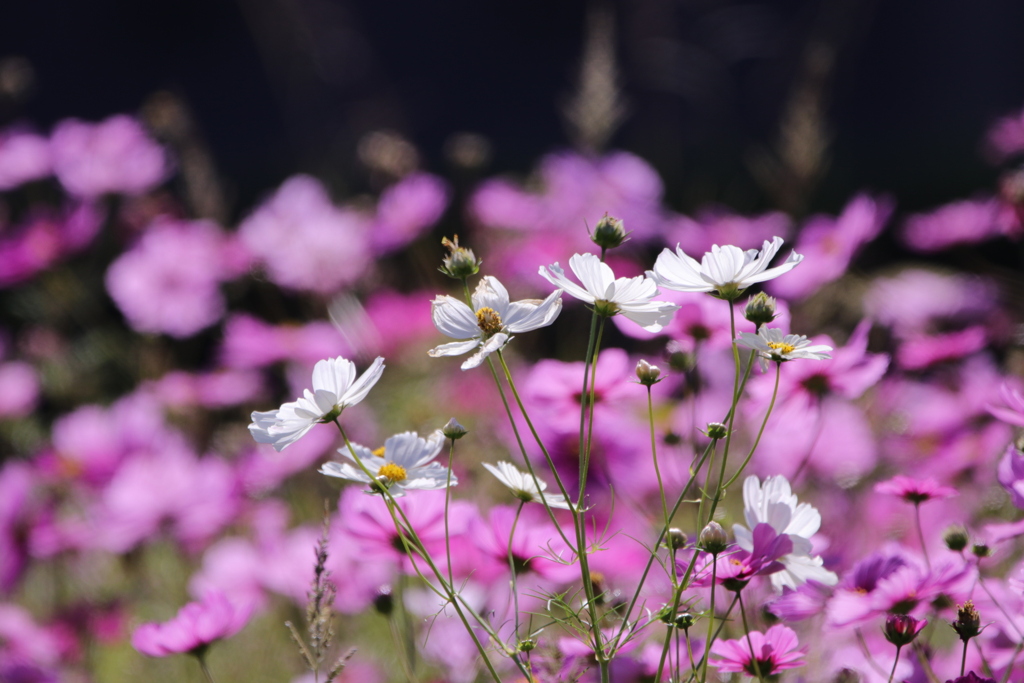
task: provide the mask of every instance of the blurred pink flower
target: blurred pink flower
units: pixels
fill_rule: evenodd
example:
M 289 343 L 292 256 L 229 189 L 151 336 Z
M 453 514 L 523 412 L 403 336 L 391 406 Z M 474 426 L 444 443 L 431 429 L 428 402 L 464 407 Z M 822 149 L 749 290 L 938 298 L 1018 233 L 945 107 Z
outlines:
M 351 355 L 351 347 L 333 324 L 322 321 L 314 321 L 300 325 L 296 324 L 272 325 L 250 315 L 236 313 L 228 318 L 224 326 L 222 343 L 219 353 L 220 363 L 226 367 L 240 369 L 257 368 L 283 361 L 295 361 L 311 369 L 321 359 L 343 355 Z M 429 307 L 423 302 L 422 306 L 429 323 Z
M 25 130 L 9 129 L 0 133 L 0 191 L 13 189 L 28 182 L 50 176 L 52 169 L 49 142 L 45 137 Z
M 996 162 L 1005 160 L 1024 151 L 1024 109 L 1019 112 L 1000 118 L 989 129 L 986 135 L 986 148 Z
M 0 418 L 22 417 L 32 412 L 38 403 L 40 392 L 40 380 L 37 370 L 30 364 L 19 360 L 0 364 Z
M 133 647 L 140 652 L 149 656 L 158 657 L 182 653 L 199 654 L 210 644 L 233 635 L 243 628 L 249 619 L 251 608 L 233 605 L 222 593 L 210 592 L 199 601 L 185 604 L 172 619 L 162 623 L 147 623 L 140 626 L 133 632 L 131 639 Z
M 140 194 L 154 187 L 167 178 L 170 166 L 163 148 L 151 139 L 138 121 L 126 115 L 117 115 L 95 124 L 72 119 L 59 123 L 53 131 L 50 142 L 54 173 L 71 195 L 90 198 L 109 193 L 133 195 Z
M 911 215 L 904 221 L 901 232 L 902 241 L 910 248 L 921 253 L 934 253 L 959 244 L 971 244 L 1002 236 L 1018 238 L 1019 227 L 1010 206 L 994 198 L 981 198 L 950 203 L 926 213 Z
M 545 155 L 535 173 L 536 183 L 521 186 L 504 179 L 492 179 L 481 184 L 469 201 L 469 213 L 488 230 L 482 235 L 491 253 L 502 253 L 502 258 L 487 262 L 490 273 L 513 283 L 517 289 L 521 286 L 536 286 L 535 274 L 538 263 L 564 262 L 573 254 L 592 250 L 594 246 L 587 229 L 593 229 L 606 213 L 625 220 L 625 228 L 635 242 L 647 242 L 662 234 L 666 213 L 661 205 L 663 185 L 655 170 L 645 161 L 628 152 L 612 152 L 600 157 L 588 157 L 569 152 Z
M 1018 427 L 1024 427 L 1024 397 L 1018 389 L 1008 381 L 1004 381 L 1000 389 L 1001 403 L 990 402 L 986 407 L 990 414 L 1002 421 Z
M 320 294 L 331 294 L 361 278 L 372 264 L 368 238 L 371 220 L 362 213 L 350 208 L 340 208 L 334 205 L 320 181 L 306 175 L 298 175 L 287 180 L 278 190 L 247 217 L 239 227 L 239 237 L 254 257 L 265 265 L 269 279 L 283 287 L 299 290 L 307 290 Z
M 792 231 L 792 222 L 788 216 L 780 212 L 775 212 L 749 217 L 731 213 L 726 208 L 714 206 L 700 210 L 695 219 L 682 215 L 668 220 L 665 229 L 665 241 L 670 245 L 676 245 L 688 254 L 701 254 L 711 251 L 712 245 L 728 245 L 751 246 L 759 244 L 776 236 L 788 239 Z
M 998 481 L 1010 495 L 1012 503 L 1019 509 L 1024 509 L 1024 454 L 1013 444 L 1009 444 L 998 466 Z
M 215 409 L 238 405 L 259 398 L 263 392 L 264 386 L 261 375 L 253 371 L 228 369 L 214 372 L 192 373 L 181 371 L 172 371 L 160 378 L 146 383 L 145 390 L 151 392 L 161 404 L 174 408 L 197 406 Z
M 877 236 L 893 211 L 893 201 L 886 199 L 876 199 L 864 194 L 853 197 L 837 218 L 821 215 L 811 217 L 802 228 L 793 249 L 805 257 L 801 267 L 784 277 L 772 280 L 765 288 L 774 295 L 793 300 L 803 299 L 816 291 L 823 285 L 839 278 L 846 272 L 859 249 Z
M 62 258 L 79 251 L 90 243 L 100 230 L 104 216 L 96 206 L 88 203 L 68 204 L 60 210 L 34 207 L 19 225 L 12 227 L 0 240 L 0 287 L 19 283 L 46 269 Z
M 28 564 L 29 552 L 27 545 L 27 536 L 32 525 L 33 507 L 30 503 L 33 491 L 37 489 L 40 483 L 36 474 L 28 464 L 12 460 L 4 463 L 0 471 L 0 594 L 7 594 L 12 590 Z
M 374 251 L 378 255 L 387 253 L 407 245 L 439 220 L 448 204 L 448 188 L 440 178 L 426 173 L 413 173 L 383 192 L 378 203 L 376 216 L 371 229 L 371 240 Z
M 750 676 L 772 676 L 782 671 L 804 665 L 805 652 L 798 649 L 799 641 L 795 632 L 784 625 L 778 624 L 771 627 L 764 633 L 752 631 L 745 637 L 738 640 L 717 640 L 711 646 L 711 657 L 708 662 L 724 673 L 744 673 Z M 756 669 L 754 663 L 755 657 L 757 662 Z
M 897 475 L 891 479 L 875 484 L 874 489 L 875 493 L 894 495 L 916 505 L 934 499 L 948 498 L 958 495 L 958 491 L 954 488 L 942 485 L 931 478 L 915 479 L 902 475 Z
M 217 322 L 224 314 L 227 306 L 218 284 L 234 275 L 224 264 L 228 243 L 224 235 L 215 224 L 207 221 L 187 222 L 161 218 L 149 226 L 135 245 L 116 259 L 107 270 L 105 282 L 109 294 L 135 331 L 151 333 L 164 333 L 177 338 L 188 337 Z

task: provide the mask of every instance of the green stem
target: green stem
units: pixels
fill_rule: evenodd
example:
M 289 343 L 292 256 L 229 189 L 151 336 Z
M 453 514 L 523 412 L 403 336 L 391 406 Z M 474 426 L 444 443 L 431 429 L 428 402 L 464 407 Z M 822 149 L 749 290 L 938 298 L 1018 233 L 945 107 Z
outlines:
M 214 679 L 206 663 L 205 656 L 205 652 L 200 652 L 195 655 L 203 674 L 206 679 L 208 683 L 215 683 Z
M 648 410 L 648 414 L 650 430 L 652 456 L 658 484 L 660 500 L 662 508 L 664 525 L 666 529 L 671 527 L 671 518 L 669 517 L 665 489 L 659 466 L 657 452 L 657 443 L 654 419 L 652 393 L 650 384 L 647 388 Z
M 513 549 L 514 536 L 521 512 L 525 504 L 525 501 L 520 501 L 516 511 L 513 523 L 511 529 L 507 549 L 507 553 L 511 577 L 510 581 L 514 607 L 514 624 L 517 644 L 518 643 L 520 626 L 519 605 L 517 587 L 517 574 L 514 560 Z
M 714 613 L 715 599 L 717 584 L 717 553 L 712 553 L 712 560 L 711 590 L 709 612 L 709 621 L 708 636 L 705 645 L 705 654 L 702 667 L 701 679 L 702 683 L 706 682 L 707 678 L 707 671 L 710 649 L 714 641 Z M 660 677 L 660 666 L 659 668 L 659 679 Z
M 744 606 L 741 595 L 742 589 L 736 591 L 737 597 L 739 602 L 741 617 L 747 642 L 751 656 L 752 665 L 758 680 L 764 683 L 764 679 L 760 669 L 760 664 L 757 656 L 754 650 L 750 633 L 750 629 L 748 624 Z
M 898 663 L 902 647 L 898 645 L 896 647 L 896 655 L 893 666 L 888 679 L 888 683 L 892 683 Z
M 920 503 L 916 502 L 914 503 L 915 513 L 915 525 L 919 541 L 926 564 L 927 569 L 931 571 L 931 566 L 922 527 L 920 511 Z
M 749 463 L 760 442 L 769 418 L 772 413 L 778 394 L 781 363 L 776 363 L 776 375 L 772 397 L 765 415 L 761 424 L 755 440 L 749 450 L 747 455 L 735 474 L 726 482 L 723 488 L 728 489 L 741 475 L 745 468 Z

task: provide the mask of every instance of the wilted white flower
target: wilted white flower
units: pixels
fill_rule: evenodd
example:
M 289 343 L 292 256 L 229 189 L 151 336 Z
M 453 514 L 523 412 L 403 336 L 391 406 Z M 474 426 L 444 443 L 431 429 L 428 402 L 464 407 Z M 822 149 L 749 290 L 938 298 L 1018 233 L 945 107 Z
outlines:
M 783 244 L 783 238 L 775 237 L 771 242 L 765 240 L 761 250 L 742 250 L 738 247 L 730 245 L 722 246 L 714 245 L 711 252 L 706 252 L 700 263 L 686 254 L 678 245 L 674 253 L 667 247 L 658 257 L 652 270 L 646 274 L 660 286 L 677 291 L 714 293 L 724 299 L 735 300 L 742 292 L 753 284 L 770 280 L 789 271 L 802 261 L 803 257 L 793 251 L 783 264 L 773 268 L 768 268 L 769 263 Z
M 373 477 L 368 476 L 359 466 L 344 462 L 328 462 L 321 467 L 320 472 L 325 475 L 371 484 L 371 489 L 377 492 L 386 488 L 393 497 L 403 496 L 407 490 L 434 490 L 457 484 L 457 477 L 441 464 L 434 461 L 446 439 L 439 429 L 425 439 L 414 432 L 406 432 L 394 435 L 387 439 L 383 448 L 375 450 L 353 443 L 352 450 Z M 338 449 L 339 453 L 354 463 L 356 459 L 346 447 Z
M 799 359 L 813 359 L 818 360 L 832 358 L 827 352 L 831 351 L 832 347 L 825 345 L 811 345 L 807 337 L 802 335 L 790 334 L 783 335 L 782 331 L 777 328 L 769 328 L 761 327 L 756 334 L 744 332 L 740 333 L 741 337 L 737 341 L 738 345 L 755 351 L 760 355 L 762 368 L 766 368 L 768 360 L 782 362 Z
M 753 536 L 751 530 L 761 523 L 767 523 L 780 535 L 788 535 L 793 545 L 792 551 L 778 559 L 786 569 L 771 575 L 772 584 L 780 593 L 784 586 L 794 589 L 810 580 L 826 585 L 835 585 L 839 579 L 835 573 L 823 568 L 821 556 L 812 556 L 811 537 L 818 532 L 821 522 L 820 513 L 808 503 L 800 503 L 791 490 L 790 484 L 784 476 L 768 477 L 762 485 L 758 477 L 752 475 L 745 480 L 743 489 L 744 501 L 744 515 L 749 529 L 740 525 L 734 525 L 733 530 L 738 545 L 749 552 L 753 550 Z
M 303 396 L 292 402 L 283 404 L 278 410 L 263 412 L 254 411 L 251 415 L 252 422 L 249 426 L 249 431 L 257 442 L 271 444 L 278 451 L 295 442 L 317 423 L 330 422 L 339 416 L 344 409 L 360 402 L 379 379 L 384 368 L 384 359 L 378 356 L 368 369 L 357 379 L 354 363 L 342 357 L 318 361 L 315 365 L 312 378 L 313 391 L 306 389 Z
M 519 470 L 509 462 L 497 462 L 497 467 L 493 466 L 488 463 L 482 463 L 500 482 L 508 488 L 516 498 L 525 502 L 546 502 L 549 507 L 571 509 L 570 505 L 561 494 L 544 493 L 548 484 L 538 478 L 535 483 L 533 476 Z
M 598 313 L 608 316 L 620 313 L 650 332 L 658 332 L 668 323 L 679 305 L 651 300 L 660 293 L 654 281 L 644 276 L 616 279 L 611 268 L 593 254 L 574 254 L 569 261 L 570 268 L 583 286 L 577 284 L 568 279 L 558 263 L 540 268 L 539 273 L 555 286 L 563 289 L 573 297 L 594 305 Z
M 556 291 L 543 300 L 525 300 L 510 302 L 508 292 L 498 280 L 491 276 L 484 276 L 471 297 L 473 308 L 449 295 L 439 295 L 432 301 L 432 315 L 434 323 L 438 330 L 447 336 L 465 340 L 441 345 L 427 352 L 433 357 L 459 355 L 478 349 L 460 368 L 464 370 L 479 366 L 489 354 L 501 348 L 511 339 L 511 335 L 534 330 L 551 324 L 561 311 L 560 291 Z

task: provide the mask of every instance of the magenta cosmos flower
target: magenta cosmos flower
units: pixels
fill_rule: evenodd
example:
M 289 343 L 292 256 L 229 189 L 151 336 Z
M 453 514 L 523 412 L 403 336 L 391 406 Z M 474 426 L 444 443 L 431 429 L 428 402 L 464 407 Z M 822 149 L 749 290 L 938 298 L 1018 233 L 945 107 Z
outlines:
M 709 659 L 709 663 L 724 673 L 742 672 L 750 676 L 757 676 L 757 670 L 762 677 L 774 675 L 784 670 L 804 665 L 804 652 L 797 649 L 798 637 L 794 631 L 783 625 L 774 625 L 763 634 L 753 630 L 749 635 L 749 644 L 746 639 L 716 641 L 711 648 L 711 655 L 718 658 Z M 756 654 L 758 668 L 754 668 L 751 650 Z
M 873 489 L 878 493 L 895 495 L 916 505 L 932 499 L 950 498 L 958 495 L 957 489 L 940 484 L 932 478 L 916 480 L 904 475 L 898 475 L 891 479 L 877 483 Z
M 181 608 L 175 617 L 163 623 L 146 623 L 136 629 L 131 638 L 132 645 L 137 651 L 150 656 L 159 657 L 180 653 L 189 653 L 198 655 L 213 642 L 234 635 L 247 623 L 251 609 L 236 607 L 220 592 L 209 592 L 201 601 L 190 603 Z

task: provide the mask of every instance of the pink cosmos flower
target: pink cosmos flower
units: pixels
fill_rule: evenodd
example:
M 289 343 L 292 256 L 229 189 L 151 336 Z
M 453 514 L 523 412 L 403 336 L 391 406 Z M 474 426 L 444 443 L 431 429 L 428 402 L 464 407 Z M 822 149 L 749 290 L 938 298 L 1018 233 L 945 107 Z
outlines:
M 371 240 L 375 254 L 386 254 L 410 243 L 427 229 L 438 221 L 448 204 L 448 188 L 440 178 L 426 173 L 413 173 L 383 192 L 378 203 L 376 216 L 372 227 Z
M 998 481 L 1010 495 L 1013 504 L 1020 509 L 1024 509 L 1024 454 L 1013 444 L 1009 444 L 1006 449 L 1005 453 L 998 465 Z
M 36 370 L 31 364 L 21 361 L 12 361 L 0 364 L 0 417 L 7 418 L 25 416 L 33 411 L 38 402 L 41 389 L 39 376 Z
M 45 137 L 34 133 L 22 130 L 7 130 L 0 133 L 0 191 L 13 189 L 25 183 L 49 176 L 52 170 L 49 143 Z
M 207 221 L 181 222 L 163 218 L 148 227 L 136 244 L 112 263 L 106 274 L 105 281 L 108 292 L 133 328 L 141 332 L 165 333 L 178 338 L 188 337 L 215 323 L 225 314 L 226 303 L 219 289 L 220 282 L 234 276 L 224 265 L 228 242 L 217 226 Z
M 103 221 L 103 213 L 94 205 L 86 202 L 70 204 L 61 209 L 33 208 L 21 223 L 4 231 L 5 235 L 0 240 L 0 287 L 19 283 L 50 267 L 54 263 L 80 250 L 89 244 L 99 231 Z
M 1002 161 L 1024 151 L 1024 109 L 1019 112 L 1001 118 L 994 123 L 988 131 L 986 137 L 986 147 L 995 161 Z
M 755 216 L 743 216 L 732 213 L 723 207 L 713 206 L 699 211 L 694 219 L 681 215 L 667 221 L 665 229 L 665 242 L 677 245 L 688 254 L 699 254 L 711 251 L 712 245 L 733 244 L 758 244 L 775 236 L 779 236 L 788 240 L 792 231 L 792 221 L 785 213 L 773 212 Z
M 958 495 L 958 491 L 952 487 L 944 486 L 931 478 L 918 480 L 902 475 L 898 475 L 891 479 L 877 483 L 874 488 L 875 492 L 897 496 L 916 505 L 929 500 L 953 497 Z
M 131 641 L 134 648 L 144 654 L 155 657 L 181 653 L 198 654 L 213 642 L 232 636 L 244 627 L 250 616 L 251 608 L 233 605 L 222 593 L 210 592 L 198 602 L 189 603 L 182 607 L 174 618 L 162 623 L 147 623 L 140 626 L 132 633 Z
M 710 664 L 717 667 L 723 673 L 744 673 L 750 676 L 757 676 L 758 670 L 762 676 L 772 676 L 784 670 L 804 665 L 805 652 L 798 649 L 799 641 L 795 632 L 786 626 L 779 624 L 770 628 L 764 633 L 752 630 L 747 637 L 736 640 L 719 640 L 712 643 Z M 756 654 L 757 666 L 755 670 L 751 649 Z
M 924 253 L 938 252 L 958 244 L 970 244 L 984 241 L 999 236 L 1017 236 L 1018 229 L 1011 206 L 992 198 L 983 198 L 950 203 L 927 213 L 913 215 L 907 218 L 902 227 L 902 240 L 911 249 Z
M 1019 390 L 1008 381 L 1004 381 L 1000 389 L 1000 396 L 1003 404 L 989 403 L 986 407 L 987 411 L 998 419 L 1009 424 L 1019 427 L 1024 427 L 1024 397 Z
M 289 179 L 268 199 L 261 204 L 239 227 L 240 238 L 251 253 L 264 265 L 271 280 L 281 286 L 297 290 L 306 290 L 321 294 L 331 294 L 359 279 L 372 263 L 368 239 L 370 219 L 362 213 L 350 208 L 340 208 L 334 205 L 320 181 L 300 174 Z
M 587 228 L 596 226 L 605 213 L 625 220 L 625 228 L 636 242 L 649 241 L 660 233 L 665 219 L 661 204 L 663 185 L 657 173 L 647 162 L 632 154 L 618 151 L 599 157 L 589 157 L 569 152 L 551 154 L 544 157 L 535 173 L 535 190 L 501 179 L 488 180 L 480 186 L 469 201 L 470 214 L 488 230 L 483 234 L 493 253 L 502 253 L 502 258 L 488 262 L 488 269 L 500 278 L 519 281 L 516 286 L 537 286 L 534 277 L 538 263 L 564 262 L 571 254 L 592 250 L 593 246 Z
M 50 141 L 54 173 L 69 193 L 76 196 L 90 198 L 109 193 L 136 195 L 147 191 L 165 180 L 169 173 L 169 164 L 163 148 L 151 139 L 138 121 L 128 116 L 117 115 L 95 124 L 72 119 L 61 122 L 53 131 Z
M 863 193 L 855 197 L 849 202 L 838 217 L 822 216 L 812 216 L 801 230 L 794 249 L 805 257 L 803 265 L 785 278 L 774 279 L 765 286 L 774 295 L 784 297 L 792 301 L 807 297 L 823 285 L 839 278 L 847 269 L 860 248 L 878 235 L 893 211 L 893 201 L 886 199 L 876 199 Z
M 324 358 L 353 355 L 351 346 L 332 324 L 322 321 L 315 321 L 301 325 L 272 325 L 250 315 L 236 314 L 229 317 L 224 326 L 223 339 L 219 353 L 220 363 L 226 367 L 240 369 L 257 368 L 283 361 L 296 361 L 312 370 L 315 363 Z M 429 311 L 426 316 L 429 323 Z

